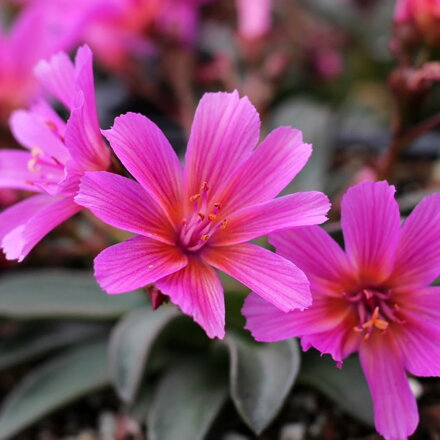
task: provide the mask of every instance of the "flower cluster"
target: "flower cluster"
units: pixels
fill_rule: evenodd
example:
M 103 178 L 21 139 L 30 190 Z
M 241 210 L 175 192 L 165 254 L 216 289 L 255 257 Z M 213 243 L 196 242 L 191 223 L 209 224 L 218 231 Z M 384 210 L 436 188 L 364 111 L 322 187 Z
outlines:
M 307 163 L 313 149 L 304 142 L 300 131 L 283 126 L 269 133 L 260 144 L 260 116 L 247 98 L 240 98 L 238 93 L 205 93 L 196 110 L 183 165 L 164 134 L 149 118 L 133 112 L 117 117 L 112 128 L 100 132 L 95 97 L 91 50 L 85 45 L 78 50 L 73 64 L 63 51 L 38 64 L 35 71 L 39 81 L 70 113 L 66 123 L 45 100 L 13 113 L 9 122 L 15 138 L 26 150 L 0 150 L 0 188 L 18 189 L 37 193 L 0 213 L 0 243 L 8 259 L 23 260 L 36 244 L 57 225 L 85 208 L 105 223 L 135 235 L 106 249 L 95 258 L 95 276 L 101 287 L 111 295 L 149 286 L 191 316 L 212 339 L 225 337 L 225 309 L 223 290 L 216 269 L 234 278 L 252 290 L 243 307 L 248 327 L 257 341 L 276 341 L 299 336 L 305 350 L 311 347 L 330 354 L 340 367 L 347 356 L 357 351 L 373 397 L 377 430 L 389 440 L 404 439 L 414 431 L 418 422 L 417 408 L 405 372 L 421 376 L 440 375 L 440 296 L 437 287 L 428 287 L 440 273 L 440 194 L 425 198 L 401 226 L 394 187 L 383 181 L 361 183 L 349 189 L 342 201 L 342 226 L 345 242 L 345 251 L 318 225 L 324 222 L 331 203 L 321 192 L 303 192 L 277 197 Z M 134 179 L 110 172 L 111 151 Z M 270 251 L 249 241 L 267 235 L 276 252 Z

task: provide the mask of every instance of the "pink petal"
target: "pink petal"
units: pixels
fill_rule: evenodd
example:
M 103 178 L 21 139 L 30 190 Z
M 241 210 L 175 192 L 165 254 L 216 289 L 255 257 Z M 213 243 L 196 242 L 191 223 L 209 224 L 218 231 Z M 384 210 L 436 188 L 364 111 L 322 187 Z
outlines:
M 167 213 L 176 213 L 176 218 L 180 215 L 178 208 L 181 204 L 182 198 L 182 192 L 183 172 L 182 167 L 176 154 L 160 129 L 149 119 L 139 114 L 129 113 L 115 119 L 114 126 L 109 130 L 103 131 L 116 154 L 128 170 L 145 189 Z
M 440 194 L 435 194 L 425 198 L 414 210 L 405 221 L 402 228 L 398 247 L 394 271 L 392 276 L 397 285 L 418 285 L 425 286 L 430 284 L 440 273 Z
M 81 46 L 77 52 L 75 62 L 75 85 L 77 89 L 72 97 L 71 106 L 71 115 L 67 124 L 66 131 L 66 144 L 74 160 L 81 165 L 84 170 L 94 171 L 95 170 L 104 170 L 108 168 L 110 161 L 110 152 L 105 144 L 100 131 L 97 114 L 93 73 L 93 58 L 92 53 L 88 46 Z
M 1 149 L 0 152 L 0 188 L 4 188 L 19 189 L 31 191 L 38 191 L 40 190 L 31 183 L 35 176 L 35 174 L 30 171 L 28 165 L 32 157 L 28 152 L 22 151 Z
M 110 294 L 121 293 L 140 288 L 157 281 L 162 278 L 179 270 L 186 266 L 188 262 L 187 257 L 176 248 L 146 237 L 136 236 L 126 241 L 115 245 L 106 249 L 97 256 L 95 260 L 95 277 L 102 288 Z
M 398 440 L 405 439 L 413 433 L 418 423 L 418 413 L 415 399 L 410 389 L 400 354 L 389 332 L 383 335 L 378 334 L 374 336 L 360 347 L 360 359 L 373 399 L 376 430 L 388 440 Z
M 394 197 L 395 188 L 384 182 L 364 182 L 348 189 L 342 201 L 341 210 L 341 221 L 347 254 L 352 263 L 356 266 L 363 281 L 379 283 L 387 278 L 393 269 L 395 254 L 399 238 L 400 218 L 399 209 Z
M 271 24 L 271 14 L 272 0 L 258 0 L 257 2 L 254 0 L 236 0 L 238 19 L 238 32 L 243 38 L 253 39 L 261 37 L 269 31 Z
M 330 330 L 341 324 L 347 316 L 349 312 L 348 307 L 342 307 L 340 301 L 318 296 L 314 298 L 312 306 L 303 311 L 293 311 L 286 313 L 283 312 L 254 293 L 251 293 L 245 300 L 242 312 L 247 319 L 246 329 L 250 331 L 255 339 L 259 341 L 270 342 L 282 340 L 294 337 L 300 337 L 308 334 L 319 333 Z
M 258 142 L 260 123 L 259 117 L 255 109 L 246 97 L 240 99 L 236 91 L 232 93 L 207 93 L 201 99 L 196 111 L 192 127 L 185 160 L 186 165 L 185 169 L 188 195 L 198 194 L 203 183 L 207 182 L 209 188 L 214 190 L 230 179 L 232 173 L 247 159 Z
M 10 127 L 13 134 L 17 141 L 23 146 L 31 150 L 37 148 L 50 156 L 54 157 L 60 162 L 65 163 L 70 157 L 69 153 L 61 139 L 59 134 L 51 128 L 52 120 L 48 120 L 43 117 L 47 115 L 40 114 L 36 106 L 35 109 L 30 111 L 22 110 L 18 110 L 13 113 L 10 119 Z
M 207 248 L 203 250 L 202 256 L 208 263 L 236 279 L 254 291 L 263 298 L 285 312 L 295 309 L 303 309 L 311 305 L 311 297 L 308 280 L 302 271 L 289 261 L 261 247 L 247 243 L 226 247 Z
M 74 202 L 72 198 L 62 197 L 50 197 L 47 204 L 43 206 L 34 214 L 8 233 L 2 240 L 2 246 L 7 259 L 21 262 L 40 240 L 57 226 L 81 210 L 82 208 Z
M 404 323 L 399 325 L 398 340 L 405 359 L 405 368 L 411 373 L 417 376 L 440 376 L 440 287 L 431 287 L 404 294 L 399 302 L 401 305 L 401 313 Z
M 313 289 L 328 292 L 333 295 L 338 294 L 342 287 L 345 280 L 350 280 L 350 266 L 345 254 L 337 243 L 321 227 L 315 226 L 309 226 L 292 230 L 273 233 L 269 237 L 269 242 L 275 247 L 278 254 L 292 262 L 300 268 L 305 273 L 309 280 Z
M 81 180 L 80 191 L 75 199 L 77 203 L 91 210 L 98 218 L 114 227 L 122 229 L 173 245 L 175 241 L 173 235 L 175 235 L 171 225 L 160 208 L 143 189 L 137 182 L 121 176 L 107 172 L 87 172 Z
M 325 222 L 327 219 L 326 215 L 330 207 L 330 203 L 328 199 L 323 193 L 316 192 L 298 193 L 250 206 L 234 213 L 227 220 L 226 228 L 217 231 L 210 242 L 211 245 L 227 245 L 245 242 L 272 232 L 295 227 L 308 225 L 312 225 Z
M 52 197 L 45 195 L 36 195 L 17 203 L 0 213 L 0 244 L 6 234 L 12 230 L 24 223 L 35 214 L 43 207 L 51 203 Z
M 51 57 L 49 61 L 44 60 L 39 62 L 35 68 L 35 73 L 42 85 L 49 91 L 69 109 L 71 108 L 72 103 L 75 92 L 75 69 L 73 64 L 68 56 L 65 52 L 59 52 Z
M 223 292 L 223 288 L 217 275 L 213 269 L 198 258 L 191 258 L 188 265 L 183 269 L 167 277 L 161 279 L 156 284 L 160 291 L 169 296 L 172 302 L 179 306 L 184 313 L 190 315 L 206 332 L 209 338 L 217 337 L 221 339 L 225 336 L 225 309 Z
M 214 197 L 225 206 L 222 209 L 225 215 L 238 209 L 272 199 L 282 191 L 305 165 L 311 153 L 311 145 L 303 143 L 302 135 L 300 131 L 287 127 L 282 127 L 271 132 L 245 163 L 236 169 L 230 179 L 223 180 L 224 184 L 219 188 Z

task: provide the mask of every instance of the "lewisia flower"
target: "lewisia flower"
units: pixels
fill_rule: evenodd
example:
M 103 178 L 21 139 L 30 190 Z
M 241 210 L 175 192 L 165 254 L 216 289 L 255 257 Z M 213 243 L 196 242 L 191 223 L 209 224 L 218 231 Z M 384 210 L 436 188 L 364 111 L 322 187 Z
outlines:
M 311 153 L 311 146 L 303 143 L 301 132 L 285 126 L 274 131 L 255 149 L 259 136 L 260 121 L 256 111 L 247 98 L 239 99 L 238 92 L 205 94 L 198 107 L 192 128 L 184 168 L 161 130 L 145 116 L 131 113 L 118 117 L 111 129 L 104 132 L 118 158 L 139 183 L 124 177 L 105 172 L 87 173 L 83 178 L 76 201 L 93 212 L 97 217 L 111 225 L 138 234 L 133 238 L 104 250 L 95 260 L 95 275 L 102 288 L 111 294 L 120 293 L 155 283 L 157 288 L 204 328 L 209 337 L 223 337 L 225 321 L 223 290 L 214 267 L 237 279 L 283 311 L 308 307 L 311 301 L 308 281 L 302 272 L 291 262 L 265 249 L 247 242 L 272 231 L 324 222 L 329 206 L 328 198 L 320 192 L 299 193 L 273 199 L 305 165 Z
M 389 440 L 406 439 L 416 428 L 418 421 L 416 401 L 409 387 L 405 371 L 417 376 L 438 376 L 440 372 L 440 287 L 427 287 L 440 274 L 440 194 L 426 197 L 400 227 L 399 207 L 394 198 L 395 188 L 384 182 L 365 182 L 349 189 L 342 200 L 342 226 L 345 242 L 345 253 L 323 229 L 314 226 L 272 234 L 270 240 L 278 254 L 297 264 L 310 279 L 314 305 L 306 311 L 283 313 L 253 293 L 247 298 L 243 310 L 247 320 L 247 327 L 256 339 L 262 341 L 276 341 L 301 335 L 303 349 L 314 347 L 323 353 L 329 353 L 339 364 L 351 353 L 357 351 L 373 397 L 376 429 Z
M 22 261 L 32 248 L 49 232 L 59 224 L 82 209 L 73 199 L 78 190 L 80 177 L 87 170 L 103 170 L 108 168 L 110 161 L 110 153 L 100 133 L 97 116 L 92 66 L 92 54 L 86 45 L 78 50 L 74 65 L 64 52 L 54 55 L 49 62 L 44 61 L 38 64 L 36 71 L 41 83 L 62 102 L 71 113 L 66 125 L 45 101 L 41 101 L 28 110 L 19 110 L 13 113 L 10 124 L 15 137 L 28 151 L 8 150 L 0 150 L 0 188 L 11 188 L 27 190 L 38 194 L 16 204 L 0 214 L 0 241 L 7 258 Z
M 272 22 L 272 0 L 261 0 L 257 1 L 253 0 L 236 0 L 237 13 L 238 19 L 238 32 L 241 37 L 251 40 L 264 36 L 270 29 Z

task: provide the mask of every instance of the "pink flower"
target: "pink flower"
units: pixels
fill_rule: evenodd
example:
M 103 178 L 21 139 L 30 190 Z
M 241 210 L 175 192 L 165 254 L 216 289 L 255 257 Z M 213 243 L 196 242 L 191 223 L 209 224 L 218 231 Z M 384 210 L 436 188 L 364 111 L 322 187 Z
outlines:
M 104 132 L 117 156 L 138 182 L 106 172 L 87 173 L 83 178 L 76 201 L 92 211 L 97 217 L 111 225 L 138 234 L 129 240 L 106 249 L 95 259 L 95 275 L 102 288 L 112 294 L 124 292 L 154 283 L 159 290 L 204 328 L 209 337 L 223 337 L 225 321 L 223 290 L 214 267 L 232 276 L 284 311 L 308 307 L 311 300 L 307 278 L 291 262 L 267 250 L 247 242 L 275 230 L 323 222 L 329 207 L 328 198 L 319 192 L 300 193 L 273 199 L 305 165 L 311 153 L 311 146 L 303 143 L 301 133 L 287 126 L 274 130 L 256 150 L 260 124 L 258 114 L 247 98 L 241 98 L 236 93 L 205 94 L 196 112 L 183 167 L 168 141 L 158 127 L 143 115 L 131 113 L 118 117 L 112 129 Z
M 270 29 L 272 22 L 271 16 L 272 12 L 272 0 L 236 0 L 237 13 L 238 17 L 238 32 L 240 36 L 246 39 L 255 39 L 264 36 Z
M 418 376 L 438 376 L 440 372 L 440 287 L 427 287 L 440 274 L 440 195 L 436 194 L 425 198 L 400 227 L 399 207 L 394 198 L 395 188 L 384 182 L 365 182 L 348 189 L 342 203 L 342 226 L 345 242 L 345 253 L 323 229 L 314 226 L 276 233 L 270 236 L 270 242 L 276 247 L 277 253 L 298 265 L 310 279 L 314 305 L 306 311 L 283 313 L 252 293 L 246 300 L 243 311 L 247 319 L 247 327 L 256 339 L 262 341 L 274 341 L 301 336 L 304 350 L 312 346 L 324 353 L 329 353 L 339 364 L 350 354 L 357 351 L 373 397 L 376 429 L 389 440 L 406 439 L 416 428 L 418 421 L 416 401 L 410 390 L 405 371 Z
M 66 125 L 45 101 L 41 101 L 28 110 L 19 110 L 14 112 L 10 121 L 11 128 L 15 137 L 27 150 L 0 150 L 0 188 L 12 188 L 26 190 L 39 193 L 17 204 L 0 214 L 0 241 L 7 258 L 22 261 L 34 246 L 49 232 L 59 224 L 82 209 L 73 199 L 77 192 L 81 175 L 87 170 L 103 170 L 108 168 L 110 161 L 110 153 L 104 142 L 99 130 L 96 108 L 92 66 L 92 54 L 86 45 L 78 50 L 74 65 L 64 52 L 54 55 L 49 62 L 43 61 L 38 64 L 36 72 L 42 84 L 59 99 L 71 113 Z

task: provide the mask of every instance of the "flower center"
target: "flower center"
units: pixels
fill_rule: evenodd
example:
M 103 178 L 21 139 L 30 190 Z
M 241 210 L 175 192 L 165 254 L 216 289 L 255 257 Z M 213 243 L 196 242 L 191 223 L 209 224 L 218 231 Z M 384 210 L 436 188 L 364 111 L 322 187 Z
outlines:
M 208 198 L 208 192 L 209 190 L 207 182 L 204 182 L 201 187 L 200 193 L 195 194 L 190 197 L 190 204 L 193 207 L 189 209 L 189 215 L 182 220 L 182 225 L 180 233 L 180 245 L 188 251 L 194 252 L 197 251 L 205 245 L 210 238 L 219 228 L 226 228 L 227 220 L 219 218 L 219 213 L 221 209 L 220 203 L 216 203 L 210 204 Z
M 392 299 L 392 291 L 389 289 L 364 288 L 353 294 L 344 293 L 343 297 L 353 305 L 359 321 L 359 324 L 354 327 L 354 331 L 364 333 L 364 340 L 368 340 L 374 329 L 380 330 L 382 334 L 388 329 L 390 322 L 403 323 L 404 321 L 398 317 L 399 307 Z
M 35 179 L 27 180 L 27 183 L 45 188 L 44 187 L 56 186 L 63 176 L 64 165 L 56 158 L 52 156 L 49 156 L 43 152 L 39 147 L 35 147 L 31 149 L 31 158 L 27 164 L 29 171 L 35 174 Z

